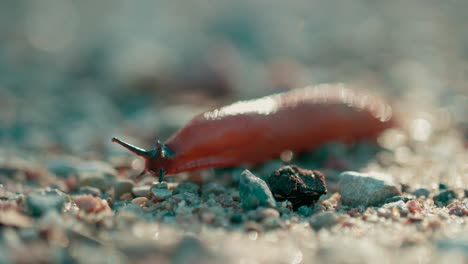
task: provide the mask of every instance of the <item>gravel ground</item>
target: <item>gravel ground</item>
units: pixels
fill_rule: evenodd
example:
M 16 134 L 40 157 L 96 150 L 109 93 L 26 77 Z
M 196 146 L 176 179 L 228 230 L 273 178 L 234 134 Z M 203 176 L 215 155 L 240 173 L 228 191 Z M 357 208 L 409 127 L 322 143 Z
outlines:
M 466 73 L 468 62 L 468 35 L 463 1 L 418 4 L 396 1 L 392 4 L 371 4 L 366 1 L 350 1 L 338 6 L 315 0 L 313 8 L 304 2 L 274 7 L 241 3 L 237 5 L 214 3 L 208 8 L 180 8 L 177 4 L 147 3 L 137 7 L 126 5 L 124 1 L 98 5 L 49 0 L 41 5 L 19 1 L 15 4 L 0 4 L 0 36 L 7 41 L 0 44 L 0 263 L 312 263 L 466 263 L 468 259 L 468 95 Z M 286 152 L 277 159 L 253 166 L 210 169 L 165 177 L 167 182 L 157 183 L 149 175 L 138 182 L 128 180 L 143 170 L 143 161 L 110 142 L 113 135 L 148 149 L 156 139 L 164 139 L 187 122 L 194 114 L 225 103 L 318 82 L 342 82 L 384 94 L 392 104 L 402 126 L 384 131 L 375 142 L 358 142 L 352 145 L 332 142 L 302 154 Z M 301 187 L 290 192 L 284 189 L 291 180 L 299 182 Z

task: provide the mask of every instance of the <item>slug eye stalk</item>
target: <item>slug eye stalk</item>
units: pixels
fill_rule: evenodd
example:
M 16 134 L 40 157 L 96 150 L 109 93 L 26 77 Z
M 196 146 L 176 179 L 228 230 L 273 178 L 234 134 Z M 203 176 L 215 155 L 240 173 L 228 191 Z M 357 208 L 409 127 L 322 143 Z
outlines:
M 145 159 L 146 167 L 141 173 L 133 178 L 137 181 L 148 172 L 156 176 L 159 172 L 159 182 L 163 181 L 165 173 L 165 171 L 163 167 L 167 159 L 171 159 L 174 155 L 173 151 L 169 149 L 166 145 L 162 143 L 158 140 L 155 147 L 150 150 L 146 150 L 135 146 L 119 139 L 114 137 L 111 142 L 117 143 L 136 155 Z

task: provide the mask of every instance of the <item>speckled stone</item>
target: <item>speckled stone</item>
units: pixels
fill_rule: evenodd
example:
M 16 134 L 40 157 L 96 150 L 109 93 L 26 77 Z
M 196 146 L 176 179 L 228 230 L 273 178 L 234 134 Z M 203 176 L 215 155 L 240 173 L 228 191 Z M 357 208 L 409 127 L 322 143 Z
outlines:
M 260 206 L 269 207 L 275 207 L 275 201 L 271 192 L 266 182 L 252 174 L 249 170 L 244 170 L 241 175 L 240 179 L 239 188 L 239 193 L 243 208 L 247 210 L 255 209 Z
M 340 177 L 341 193 L 341 199 L 343 204 L 353 206 L 375 206 L 384 203 L 386 199 L 401 195 L 401 193 L 398 187 L 393 181 L 390 175 L 378 173 L 364 173 L 349 171 L 341 173 Z

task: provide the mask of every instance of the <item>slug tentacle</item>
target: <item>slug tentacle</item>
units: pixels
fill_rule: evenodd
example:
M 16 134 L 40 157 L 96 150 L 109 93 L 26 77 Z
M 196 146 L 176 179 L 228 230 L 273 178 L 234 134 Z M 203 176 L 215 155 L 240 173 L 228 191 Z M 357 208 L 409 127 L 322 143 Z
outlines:
M 139 156 L 145 159 L 145 169 L 138 175 L 134 179 L 138 181 L 142 176 L 148 172 L 154 175 L 159 174 L 159 182 L 163 181 L 165 173 L 165 168 L 168 167 L 169 160 L 174 157 L 174 152 L 168 147 L 163 143 L 158 140 L 155 147 L 151 150 L 147 150 L 137 147 L 119 139 L 114 137 L 111 141 L 120 145 Z

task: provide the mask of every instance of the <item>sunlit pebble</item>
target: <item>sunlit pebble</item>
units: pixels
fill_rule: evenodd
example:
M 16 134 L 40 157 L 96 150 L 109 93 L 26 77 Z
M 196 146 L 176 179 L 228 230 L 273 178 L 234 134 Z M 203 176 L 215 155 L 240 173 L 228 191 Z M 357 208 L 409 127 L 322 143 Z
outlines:
M 382 133 L 382 134 L 378 139 L 378 143 L 383 147 L 392 150 L 401 146 L 405 145 L 406 141 L 406 136 L 401 130 L 397 129 L 389 129 Z
M 288 150 L 281 152 L 280 158 L 283 162 L 290 163 L 294 156 L 294 153 L 292 151 Z
M 423 142 L 427 141 L 430 137 L 432 133 L 432 127 L 431 123 L 427 120 L 422 118 L 418 118 L 413 120 L 410 124 L 410 134 L 411 136 L 414 140 Z
M 248 234 L 249 239 L 254 241 L 257 240 L 258 236 L 258 232 L 254 231 L 250 231 Z
M 404 164 L 409 163 L 412 155 L 411 150 L 407 147 L 400 147 L 396 149 L 395 154 L 395 160 L 397 163 Z

